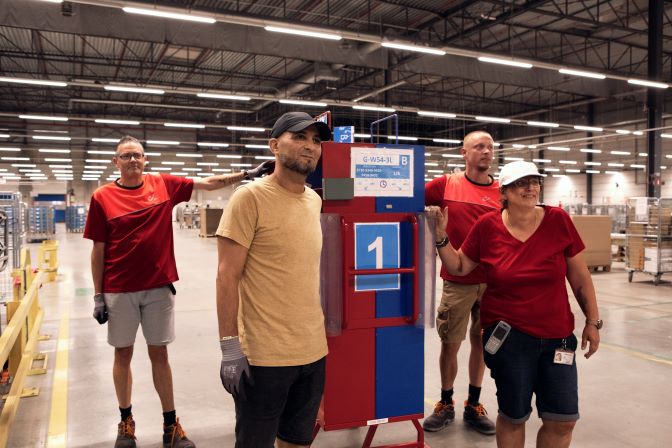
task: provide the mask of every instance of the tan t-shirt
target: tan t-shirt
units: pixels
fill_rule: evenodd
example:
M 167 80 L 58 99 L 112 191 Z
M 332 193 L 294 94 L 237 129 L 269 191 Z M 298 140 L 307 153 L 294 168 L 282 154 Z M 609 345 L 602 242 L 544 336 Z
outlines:
M 308 188 L 301 194 L 295 194 L 278 185 L 270 176 L 238 188 L 232 196 L 222 216 L 216 235 L 228 238 L 247 248 L 248 253 L 239 288 L 238 328 L 244 352 L 253 366 L 290 366 L 307 364 L 318 360 L 327 355 L 327 345 L 319 291 L 320 279 L 320 257 L 322 245 L 322 235 L 320 223 L 321 199 L 314 191 Z

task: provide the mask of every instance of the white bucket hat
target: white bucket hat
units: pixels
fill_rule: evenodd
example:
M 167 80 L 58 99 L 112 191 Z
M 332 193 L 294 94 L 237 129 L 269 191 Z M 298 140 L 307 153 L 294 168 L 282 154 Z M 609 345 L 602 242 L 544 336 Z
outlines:
M 521 178 L 530 176 L 545 177 L 547 175 L 539 173 L 536 165 L 532 162 L 520 161 L 515 161 L 507 164 L 502 167 L 499 178 L 499 185 L 506 186 Z

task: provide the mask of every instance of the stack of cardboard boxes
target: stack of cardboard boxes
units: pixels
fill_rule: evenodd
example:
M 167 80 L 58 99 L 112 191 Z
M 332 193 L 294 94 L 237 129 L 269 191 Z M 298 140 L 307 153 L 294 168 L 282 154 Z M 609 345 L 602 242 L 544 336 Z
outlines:
M 653 273 L 672 271 L 672 208 L 650 205 L 644 221 L 642 216 L 635 216 L 633 209 L 628 210 L 627 242 L 628 268 Z

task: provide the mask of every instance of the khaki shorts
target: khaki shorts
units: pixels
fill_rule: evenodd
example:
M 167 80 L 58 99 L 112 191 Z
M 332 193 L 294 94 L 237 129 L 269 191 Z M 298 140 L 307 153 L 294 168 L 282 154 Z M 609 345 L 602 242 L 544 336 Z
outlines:
M 166 285 L 165 287 L 129 293 L 105 293 L 105 301 L 108 312 L 108 344 L 118 348 L 133 346 L 139 325 L 141 325 L 144 336 L 148 345 L 165 346 L 175 339 L 174 324 L 174 296 Z
M 472 324 L 470 334 L 474 336 L 481 336 L 480 313 L 480 301 L 486 288 L 486 283 L 474 284 L 461 284 L 444 280 L 443 292 L 440 305 L 437 309 L 436 327 L 439 335 L 443 343 L 453 343 L 462 342 L 466 337 L 467 328 L 470 315 Z

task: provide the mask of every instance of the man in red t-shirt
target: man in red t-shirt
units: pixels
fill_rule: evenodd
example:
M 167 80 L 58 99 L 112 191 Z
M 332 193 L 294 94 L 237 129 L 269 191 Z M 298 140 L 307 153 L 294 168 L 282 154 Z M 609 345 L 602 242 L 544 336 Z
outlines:
M 151 175 L 143 174 L 146 159 L 142 145 L 135 137 L 125 136 L 118 142 L 113 160 L 120 173 L 120 178 L 97 189 L 92 196 L 84 234 L 85 238 L 93 240 L 91 263 L 95 291 L 93 317 L 101 324 L 108 322 L 108 343 L 115 347 L 113 378 L 121 416 L 115 448 L 135 448 L 135 424 L 131 411 L 131 393 L 132 379 L 130 366 L 137 330 L 140 325 L 147 342 L 154 384 L 162 405 L 164 420 L 163 447 L 190 448 L 195 446 L 186 436 L 176 416 L 173 395 L 172 374 L 168 360 L 167 345 L 174 340 L 174 283 L 178 278 L 173 249 L 172 208 L 178 203 L 189 200 L 193 189 L 213 190 L 262 175 L 272 170 L 273 164 L 265 162 L 254 169 L 233 174 L 212 176 L 196 180 L 161 174 Z
M 425 419 L 422 427 L 427 431 L 439 431 L 454 421 L 455 416 L 453 388 L 458 369 L 457 355 L 462 342 L 466 337 L 467 329 L 471 315 L 469 374 L 469 387 L 467 399 L 464 404 L 463 419 L 478 432 L 489 435 L 495 434 L 495 425 L 489 418 L 479 399 L 484 372 L 483 349 L 481 340 L 480 301 L 485 289 L 485 273 L 481 268 L 464 277 L 451 276 L 442 265 L 441 276 L 444 281 L 441 302 L 437 310 L 437 330 L 442 342 L 439 362 L 441 375 L 441 399 L 437 403 L 433 414 Z M 425 185 L 425 205 L 430 206 L 448 207 L 452 224 L 446 229 L 448 236 L 444 241 L 436 241 L 437 247 L 443 247 L 450 242 L 454 247 L 459 248 L 472 226 L 481 215 L 500 207 L 499 185 L 489 174 L 494 152 L 493 138 L 485 131 L 474 131 L 465 136 L 461 150 L 466 165 L 464 172 L 441 176 Z

